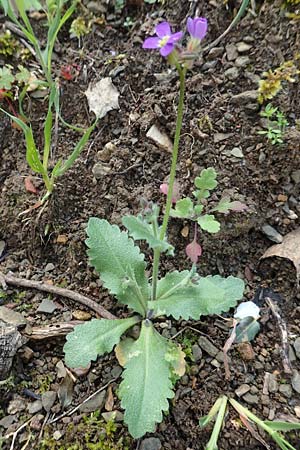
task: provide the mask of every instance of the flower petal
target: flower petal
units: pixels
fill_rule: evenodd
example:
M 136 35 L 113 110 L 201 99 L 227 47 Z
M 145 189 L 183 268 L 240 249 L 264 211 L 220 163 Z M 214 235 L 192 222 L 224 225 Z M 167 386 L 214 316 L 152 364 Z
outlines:
M 171 29 L 169 23 L 165 21 L 158 24 L 155 29 L 157 36 L 161 38 L 167 35 L 171 35 Z
M 183 32 L 178 32 L 173 34 L 169 37 L 168 44 L 174 43 L 181 39 L 183 36 Z
M 207 31 L 207 19 L 203 18 L 199 18 L 195 24 L 195 28 L 194 33 L 195 37 L 201 40 L 203 39 Z
M 159 48 L 159 46 L 160 38 L 156 37 L 150 37 L 145 40 L 142 47 L 145 49 L 154 49 Z
M 168 43 L 160 49 L 160 54 L 164 57 L 168 56 L 173 50 L 174 48 L 174 44 L 170 43 Z
M 194 21 L 190 16 L 187 20 L 187 30 L 192 37 L 194 33 Z

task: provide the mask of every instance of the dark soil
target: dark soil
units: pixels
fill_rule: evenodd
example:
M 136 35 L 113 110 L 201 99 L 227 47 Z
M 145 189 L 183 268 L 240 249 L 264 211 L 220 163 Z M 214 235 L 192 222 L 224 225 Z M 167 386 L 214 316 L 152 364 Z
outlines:
M 170 154 L 158 148 L 146 138 L 146 133 L 154 122 L 173 139 L 174 134 L 178 93 L 177 75 L 169 70 L 164 60 L 155 52 L 145 52 L 140 48 L 144 38 L 163 17 L 171 22 L 176 30 L 184 26 L 188 16 L 197 14 L 209 18 L 209 30 L 205 43 L 212 42 L 231 22 L 237 2 L 229 2 L 228 9 L 220 2 L 174 0 L 147 6 L 128 5 L 119 13 L 102 1 L 107 25 L 97 26 L 83 40 L 80 49 L 77 40 L 70 40 L 67 25 L 60 36 L 55 62 L 58 75 L 62 64 L 78 63 L 79 73 L 73 81 L 62 80 L 62 115 L 69 123 L 87 126 L 92 120 L 84 95 L 89 83 L 110 75 L 120 94 L 120 110 L 111 112 L 101 121 L 81 156 L 65 176 L 58 180 L 55 192 L 45 208 L 19 215 L 37 201 L 38 197 L 25 191 L 24 178 L 31 174 L 25 160 L 25 146 L 21 132 L 11 127 L 9 122 L 1 115 L 0 168 L 0 240 L 6 241 L 7 251 L 0 265 L 1 272 L 11 271 L 18 276 L 63 286 L 91 297 L 117 316 L 124 316 L 127 311 L 108 296 L 86 259 L 85 228 L 90 217 L 99 217 L 120 225 L 122 216 L 127 213 L 138 213 L 141 197 L 164 204 L 159 187 L 169 174 Z M 198 264 L 200 274 L 234 275 L 243 278 L 246 284 L 245 299 L 252 300 L 260 287 L 268 287 L 280 295 L 279 307 L 288 328 L 291 345 L 300 335 L 300 312 L 295 267 L 286 259 L 259 259 L 272 243 L 262 232 L 262 225 L 269 224 L 284 236 L 299 226 L 300 201 L 298 172 L 300 159 L 299 138 L 291 133 L 300 117 L 299 82 L 287 84 L 272 102 L 285 113 L 289 123 L 289 132 L 282 146 L 273 146 L 256 132 L 261 129 L 258 102 L 235 102 L 234 95 L 256 89 L 263 72 L 293 58 L 300 50 L 299 22 L 287 19 L 278 2 L 261 2 L 257 3 L 256 16 L 249 13 L 223 41 L 200 61 L 188 75 L 185 111 L 177 175 L 182 195 L 189 195 L 193 189 L 193 181 L 203 168 L 215 167 L 219 183 L 213 198 L 218 199 L 224 191 L 248 205 L 248 211 L 221 217 L 222 231 L 217 234 L 200 236 L 204 252 Z M 153 436 L 158 437 L 163 449 L 196 450 L 204 448 L 209 439 L 211 427 L 201 431 L 197 423 L 222 393 L 237 398 L 235 392 L 241 384 L 248 384 L 255 402 L 248 404 L 242 397 L 241 402 L 261 418 L 299 420 L 300 396 L 293 388 L 287 397 L 279 387 L 292 382 L 283 371 L 280 333 L 267 305 L 263 302 L 261 331 L 252 344 L 253 355 L 251 359 L 236 345 L 231 352 L 231 382 L 225 381 L 223 364 L 203 351 L 202 359 L 196 362 L 187 356 L 188 372 L 176 385 L 176 395 L 170 406 L 170 411 Z M 30 426 L 23 429 L 17 436 L 13 449 L 21 449 L 27 442 L 28 449 L 142 449 L 142 440 L 132 441 L 121 421 L 110 435 L 100 416 L 93 419 L 80 411 L 49 424 L 63 412 L 57 399 L 49 414 L 39 410 Z M 25 345 L 34 351 L 28 360 L 20 350 L 15 362 L 11 386 L 1 386 L 0 417 L 14 416 L 12 424 L 0 428 L 0 436 L 11 433 L 33 416 L 26 409 L 34 400 L 31 396 L 58 390 L 60 380 L 57 375 L 56 364 L 63 359 L 64 337 L 35 343 L 32 339 Z M 40 314 L 35 312 L 46 293 L 9 287 L 7 295 L 1 294 L 0 301 L 24 315 L 30 325 L 43 325 L 58 322 L 69 322 L 81 306 L 61 297 L 53 297 L 58 309 L 52 314 Z M 188 355 L 200 336 L 206 336 L 221 350 L 230 332 L 225 321 L 219 317 L 203 317 L 199 323 L 166 321 L 165 335 L 179 334 L 178 339 Z M 99 359 L 84 376 L 77 377 L 70 409 L 120 374 L 116 359 L 111 356 Z M 231 409 L 219 439 L 220 450 L 265 448 L 243 426 Z M 190 265 L 184 252 L 189 240 L 180 233 L 186 223 L 172 219 L 168 238 L 176 248 L 176 257 L 163 260 L 161 271 L 187 269 Z M 27 105 L 38 143 L 42 144 L 44 114 L 48 106 L 43 100 L 30 99 Z M 53 151 L 53 161 L 67 157 L 79 136 L 73 131 L 60 129 L 57 145 Z M 111 170 L 96 181 L 92 169 L 99 160 L 98 154 L 109 141 L 117 147 L 106 164 Z M 239 68 L 236 60 L 228 61 L 226 46 L 244 41 L 250 45 L 244 65 Z M 274 392 L 262 394 L 266 372 L 276 375 L 278 385 Z M 232 82 L 223 74 L 231 67 L 237 67 L 238 77 Z M 288 439 L 299 450 L 299 433 L 290 433 Z M 91 443 L 106 438 L 102 447 L 88 447 L 86 435 Z M 115 380 L 112 384 L 116 410 L 120 411 Z M 18 398 L 23 406 L 12 413 L 9 406 Z M 243 158 L 234 157 L 229 152 L 236 147 L 241 149 Z M 130 30 L 125 27 L 124 21 L 130 15 L 134 24 Z M 43 184 L 33 175 L 33 182 L 42 194 Z M 292 357 L 293 368 L 300 370 L 300 359 Z M 62 433 L 59 440 L 52 439 L 53 432 Z M 10 439 L 1 448 L 10 449 Z M 13 57 L 8 63 L 18 65 Z M 46 270 L 49 263 L 54 264 L 50 271 Z M 296 213 L 291 220 L 289 209 Z M 65 235 L 63 243 L 57 238 Z

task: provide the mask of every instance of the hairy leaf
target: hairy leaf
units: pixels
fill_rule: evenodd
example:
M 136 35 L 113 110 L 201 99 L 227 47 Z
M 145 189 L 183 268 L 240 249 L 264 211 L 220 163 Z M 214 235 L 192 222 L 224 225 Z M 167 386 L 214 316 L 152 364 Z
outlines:
M 183 218 L 189 218 L 193 217 L 193 203 L 191 199 L 189 198 L 184 198 L 182 199 L 181 199 L 176 202 L 175 209 L 171 209 L 170 214 L 172 217 Z
M 211 210 L 212 211 L 217 211 L 217 212 L 226 214 L 230 211 L 240 212 L 245 210 L 249 208 L 244 204 L 239 201 L 230 201 L 230 198 L 226 197 L 224 197 L 219 201 L 218 205 Z
M 64 348 L 66 364 L 70 367 L 87 367 L 90 361 L 95 361 L 97 357 L 111 351 L 115 345 L 119 342 L 121 335 L 129 328 L 138 322 L 139 318 L 133 317 L 132 318 L 111 320 L 107 319 L 94 319 L 81 325 L 76 326 L 73 331 L 67 335 L 67 341 Z
M 162 421 L 163 416 L 161 411 L 167 411 L 169 407 L 168 399 L 173 397 L 172 384 L 170 380 L 170 364 L 165 357 L 169 347 L 168 341 L 160 335 L 154 328 L 150 321 L 146 320 L 142 325 L 140 337 L 132 344 L 128 359 L 125 366 L 126 368 L 123 374 L 123 380 L 120 385 L 119 392 L 121 399 L 121 405 L 125 410 L 125 414 L 124 419 L 128 426 L 129 432 L 134 438 L 138 438 L 149 432 L 153 432 L 155 428 L 155 424 Z
M 110 225 L 107 221 L 96 218 L 91 218 L 88 223 L 87 233 L 89 237 L 85 242 L 89 248 L 88 253 L 92 265 L 100 275 L 105 287 L 111 291 L 118 299 L 122 303 L 126 304 L 131 308 L 142 315 L 145 315 L 146 309 L 146 303 L 148 296 L 148 286 L 147 279 L 145 275 L 145 267 L 144 256 L 140 250 L 128 236 L 127 232 L 122 232 L 117 225 Z
M 264 421 L 265 424 L 273 430 L 276 431 L 283 431 L 285 432 L 295 430 L 300 430 L 300 423 L 291 422 L 277 421 Z
M 142 218 L 129 215 L 124 217 L 123 217 L 122 221 L 123 225 L 127 228 L 131 237 L 136 240 L 146 240 L 150 248 L 155 249 L 160 249 L 161 252 L 174 252 L 174 248 L 168 242 L 160 240 L 159 237 L 154 235 L 154 231 L 152 226 L 144 220 Z
M 185 363 L 185 354 L 182 350 L 180 345 L 176 344 L 171 341 L 168 342 L 169 348 L 165 356 L 165 358 L 170 364 L 175 375 L 177 375 L 180 377 L 184 375 L 186 366 Z
M 177 272 L 177 271 L 168 274 L 158 282 L 157 296 L 157 300 L 148 302 L 148 307 L 153 310 L 157 316 L 166 315 L 171 315 L 176 319 L 182 318 L 187 319 L 191 318 L 198 319 L 201 315 L 220 314 L 235 306 L 238 300 L 242 297 L 244 288 L 244 282 L 240 279 L 231 276 L 227 278 L 223 278 L 217 275 L 213 276 L 204 277 L 195 282 L 191 281 L 191 275 L 189 271 Z
M 10 90 L 12 87 L 12 83 L 14 83 L 15 79 L 14 75 L 12 73 L 10 68 L 8 67 L 2 67 L 4 68 L 0 68 L 0 89 Z
M 214 215 L 205 214 L 205 215 L 199 217 L 197 221 L 199 225 L 202 229 L 211 233 L 217 233 L 220 229 L 220 223 L 216 220 Z

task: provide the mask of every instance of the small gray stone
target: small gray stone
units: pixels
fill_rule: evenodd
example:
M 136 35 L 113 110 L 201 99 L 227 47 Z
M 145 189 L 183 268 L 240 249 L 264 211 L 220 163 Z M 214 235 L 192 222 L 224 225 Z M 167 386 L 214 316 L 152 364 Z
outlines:
M 53 271 L 55 268 L 54 264 L 52 263 L 48 263 L 45 267 L 44 271 L 47 272 Z
M 110 373 L 113 378 L 117 378 L 121 375 L 122 371 L 122 368 L 118 365 L 119 366 L 114 366 L 111 371 Z
M 109 173 L 111 170 L 110 166 L 106 165 L 103 163 L 98 162 L 98 163 L 95 164 L 92 169 L 92 172 L 96 180 L 101 178 Z
M 274 393 L 278 391 L 278 383 L 274 374 L 269 374 L 268 386 L 268 390 L 270 393 Z
M 296 354 L 297 358 L 299 358 L 300 360 L 300 337 L 297 337 L 297 338 L 294 343 L 294 347 Z
M 9 428 L 16 419 L 16 415 L 10 415 L 3 417 L 0 421 L 0 427 L 2 427 L 6 429 Z
M 235 390 L 235 394 L 239 397 L 241 397 L 246 394 L 246 393 L 250 391 L 250 386 L 247 384 L 243 384 L 241 385 Z
M 19 313 L 11 309 L 4 306 L 0 306 L 0 320 L 8 324 L 14 325 L 14 326 L 18 327 L 25 326 L 27 323 L 26 319 Z
M 232 97 L 231 98 L 231 102 L 238 105 L 243 106 L 241 105 L 246 105 L 250 103 L 255 103 L 253 104 L 257 105 L 257 100 L 258 94 L 257 90 L 248 90 L 250 91 L 245 91 Z
M 63 436 L 63 434 L 60 430 L 56 430 L 53 434 L 53 438 L 57 441 Z
M 105 144 L 104 148 L 97 153 L 97 157 L 102 161 L 104 162 L 108 162 L 111 158 L 112 154 L 117 150 L 117 146 L 112 142 L 109 142 Z
M 230 152 L 231 155 L 237 158 L 243 158 L 244 156 L 244 155 L 242 151 L 239 147 L 234 147 Z
M 258 395 L 254 395 L 250 393 L 247 393 L 247 394 L 243 396 L 243 400 L 244 400 L 249 404 L 253 405 L 258 403 L 259 399 Z
M 54 404 L 56 399 L 56 392 L 54 391 L 48 391 L 43 394 L 41 399 L 43 407 L 47 413 L 48 412 L 49 412 Z
M 103 14 L 107 12 L 107 10 L 103 3 L 98 1 L 90 1 L 87 5 L 87 9 L 93 13 L 98 14 Z
M 202 358 L 202 351 L 199 345 L 195 344 L 192 347 L 192 351 L 193 357 L 195 362 L 199 362 Z
M 237 67 L 232 67 L 228 69 L 224 72 L 225 77 L 229 80 L 232 81 L 236 80 L 239 76 L 239 71 Z
M 236 59 L 238 56 L 238 54 L 236 46 L 233 44 L 228 44 L 230 45 L 226 45 L 226 54 L 228 61 L 232 61 Z
M 37 310 L 38 313 L 52 314 L 57 308 L 56 304 L 51 300 L 49 299 L 43 299 L 39 306 Z
M 213 137 L 214 141 L 214 143 L 218 143 L 230 138 L 231 136 L 232 138 L 232 133 L 215 133 Z
M 122 422 L 124 417 L 123 413 L 117 410 L 113 411 L 105 412 L 101 414 L 105 421 L 107 422 L 111 420 L 115 422 Z
M 248 52 L 251 48 L 252 46 L 244 42 L 240 42 L 236 44 L 237 50 L 240 53 L 244 53 Z
M 224 49 L 224 47 L 213 47 L 209 52 L 207 58 L 210 59 L 214 59 L 219 57 L 223 55 Z
M 268 238 L 268 239 L 274 242 L 279 244 L 282 243 L 283 239 L 283 236 L 275 229 L 271 226 L 269 225 L 265 225 L 262 227 L 262 231 Z
M 289 347 L 289 352 L 288 354 L 290 362 L 295 362 L 297 358 L 296 357 L 295 351 L 294 350 L 292 346 L 290 344 Z
M 209 341 L 209 339 L 204 336 L 200 336 L 198 340 L 198 343 L 199 345 L 202 349 L 203 350 L 211 356 L 214 357 L 218 354 L 219 350 L 216 346 Z
M 295 184 L 299 184 L 300 182 L 300 170 L 295 170 L 297 171 L 292 172 L 291 177 Z
M 160 438 L 151 437 L 143 440 L 141 444 L 140 450 L 160 450 L 162 447 L 162 445 L 159 439 Z
M 244 68 L 248 65 L 250 64 L 250 58 L 247 56 L 239 56 L 235 61 L 235 63 L 236 67 L 240 68 Z
M 27 408 L 29 414 L 35 414 L 41 411 L 43 407 L 42 402 L 41 400 L 35 400 L 35 401 L 29 404 Z
M 84 403 L 82 403 L 79 409 L 81 413 L 82 412 L 88 413 L 96 411 L 101 411 L 105 403 L 106 391 L 104 390 L 92 397 Z
M 298 393 L 300 393 L 300 375 L 298 371 L 294 369 L 293 371 L 293 375 L 291 381 L 293 389 Z
M 1 240 L 0 241 L 0 261 L 1 259 L 4 255 L 6 247 L 6 245 L 5 241 Z
M 288 398 L 291 398 L 292 394 L 292 387 L 288 384 L 281 384 L 279 387 L 279 392 L 284 396 Z

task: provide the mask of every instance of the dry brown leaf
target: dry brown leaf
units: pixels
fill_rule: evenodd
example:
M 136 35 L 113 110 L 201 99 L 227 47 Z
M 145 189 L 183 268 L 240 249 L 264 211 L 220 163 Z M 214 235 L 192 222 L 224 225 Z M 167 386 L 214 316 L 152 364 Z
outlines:
M 88 88 L 85 92 L 88 102 L 90 110 L 95 113 L 96 117 L 100 119 L 104 117 L 108 112 L 114 109 L 119 109 L 119 105 L 118 101 L 119 93 L 116 87 L 114 86 L 110 77 L 102 78 L 100 81 L 93 85 L 90 84 Z
M 297 279 L 299 279 L 300 273 L 300 227 L 296 230 L 291 232 L 284 236 L 282 243 L 274 245 L 267 249 L 260 259 L 264 259 L 266 258 L 275 256 L 288 259 L 293 263 L 296 269 L 297 275 Z
M 107 398 L 105 403 L 105 407 L 106 411 L 112 411 L 114 406 L 114 399 L 112 390 L 112 386 L 111 385 L 108 387 L 107 394 Z
M 38 194 L 38 191 L 34 185 L 30 176 L 26 177 L 25 176 L 24 182 L 26 191 L 30 193 L 32 193 L 36 195 Z
M 74 385 L 74 377 L 68 369 L 66 369 L 66 374 L 58 389 L 58 396 L 62 409 L 66 408 L 71 404 L 73 395 Z

